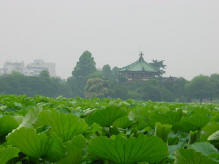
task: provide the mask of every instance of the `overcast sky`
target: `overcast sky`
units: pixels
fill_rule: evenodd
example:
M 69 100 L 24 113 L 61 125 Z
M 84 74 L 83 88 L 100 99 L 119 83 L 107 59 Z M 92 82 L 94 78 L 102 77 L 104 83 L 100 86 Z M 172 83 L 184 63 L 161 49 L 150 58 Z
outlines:
M 177 76 L 181 76 L 189 79 L 195 75 L 204 74 L 219 73 L 219 0 L 76 0 L 0 0 L 0 67 L 7 61 L 23 61 L 26 63 L 30 62 L 34 59 L 42 59 L 48 62 L 56 62 L 57 75 L 65 78 L 71 75 L 72 70 L 84 50 L 91 51 L 99 68 L 106 64 L 122 67 L 127 65 L 138 59 L 139 52 L 143 51 L 145 60 L 150 61 L 153 59 L 165 60 L 167 67 L 167 75 Z

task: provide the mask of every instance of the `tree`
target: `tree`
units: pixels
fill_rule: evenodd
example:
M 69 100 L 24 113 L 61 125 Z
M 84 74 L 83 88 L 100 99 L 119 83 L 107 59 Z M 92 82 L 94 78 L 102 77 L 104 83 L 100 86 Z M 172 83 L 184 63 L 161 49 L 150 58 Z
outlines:
M 146 84 L 145 86 L 140 89 L 138 93 L 140 93 L 142 97 L 140 97 L 144 100 L 160 101 L 161 101 L 161 96 L 160 89 L 156 86 L 151 83 L 150 84 Z
M 39 73 L 41 74 L 39 76 L 43 78 L 49 78 L 50 76 L 48 71 L 46 70 L 43 71 Z
M 73 76 L 77 78 L 85 78 L 90 74 L 95 72 L 96 70 L 96 64 L 93 57 L 92 58 L 92 54 L 88 51 L 85 51 L 80 57 L 78 63 L 77 61 L 76 67 L 75 67 L 73 72 L 72 73 Z
M 128 90 L 125 86 L 121 85 L 114 85 L 111 91 L 111 96 L 112 98 L 116 98 L 127 99 L 128 97 Z
M 176 98 L 176 96 L 175 98 L 173 93 L 174 92 L 172 92 L 166 88 L 164 87 L 160 87 L 161 100 L 167 102 L 171 102 L 175 100 Z
M 164 65 L 164 60 L 159 61 L 157 60 L 153 60 L 152 63 L 150 63 L 153 67 L 159 71 L 159 76 L 162 76 L 165 72 L 166 65 Z
M 211 84 L 210 79 L 208 76 L 200 75 L 201 76 L 197 76 L 190 81 L 186 86 L 186 88 L 187 96 L 191 98 L 198 99 L 199 99 L 200 103 L 202 103 L 203 99 L 205 99 L 210 98 L 211 92 L 211 86 L 212 88 Z
M 83 88 L 84 84 L 81 84 L 80 80 L 76 79 L 76 78 L 72 76 L 68 78 L 67 81 L 67 85 L 71 88 L 72 96 L 75 97 L 79 96 L 83 96 L 83 92 L 84 92 Z
M 219 74 L 212 74 L 210 77 L 211 85 L 212 95 L 211 96 L 211 100 L 215 98 L 216 99 L 218 99 L 219 97 Z
M 80 57 L 78 62 L 77 62 L 76 66 L 73 71 L 72 73 L 72 77 L 68 79 L 68 83 L 73 83 L 69 85 L 72 87 L 72 91 L 75 96 L 79 96 L 83 97 L 84 95 L 84 88 L 88 79 L 88 76 L 96 71 L 96 64 L 92 55 L 89 51 L 85 51 Z
M 113 79 L 113 73 L 112 73 L 110 65 L 106 64 L 108 65 L 104 65 L 102 70 L 103 74 L 103 76 L 104 78 L 109 80 Z
M 45 74 L 41 74 L 40 76 L 24 76 L 23 74 L 17 73 L 12 73 L 12 74 L 0 76 L 0 94 L 17 94 L 19 95 L 24 94 L 28 96 L 42 95 L 44 96 L 55 97 L 61 95 L 67 97 L 68 97 L 72 96 L 71 89 L 70 90 L 68 86 L 65 81 L 57 78 L 52 78 L 43 76 L 41 76 Z
M 165 78 L 161 79 L 161 83 L 160 85 L 162 86 L 171 92 L 172 92 L 173 96 L 174 96 L 176 101 L 185 101 L 185 85 L 187 82 L 184 78 L 180 78 L 170 77 L 169 78 Z
M 103 78 L 103 72 L 99 70 L 97 70 L 97 71 L 88 75 L 88 79 L 95 78 Z
M 98 97 L 101 98 L 107 96 L 109 92 L 108 87 L 104 80 L 100 78 L 94 78 L 92 79 L 88 79 L 88 80 L 85 87 L 85 97 L 88 98 Z
M 112 70 L 112 72 L 113 76 L 119 78 L 119 70 L 121 70 L 117 67 L 114 67 Z
M 119 82 L 120 78 L 120 72 L 119 74 L 120 69 L 117 67 L 113 67 L 112 72 L 113 80 Z

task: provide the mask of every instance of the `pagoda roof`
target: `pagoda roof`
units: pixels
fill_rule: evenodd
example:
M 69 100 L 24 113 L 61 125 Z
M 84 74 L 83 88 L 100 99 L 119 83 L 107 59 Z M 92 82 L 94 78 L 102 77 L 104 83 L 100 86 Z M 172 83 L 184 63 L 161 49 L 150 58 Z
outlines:
M 140 53 L 140 58 L 135 62 L 127 66 L 120 69 L 120 71 L 136 71 L 134 72 L 139 71 L 154 72 L 158 72 L 158 70 L 150 64 L 145 61 L 143 57 L 143 55 L 144 54 Z

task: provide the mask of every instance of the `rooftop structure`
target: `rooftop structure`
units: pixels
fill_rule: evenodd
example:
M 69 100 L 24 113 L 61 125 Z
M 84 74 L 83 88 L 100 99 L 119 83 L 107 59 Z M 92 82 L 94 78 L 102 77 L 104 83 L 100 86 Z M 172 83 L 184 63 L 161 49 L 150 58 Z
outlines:
M 124 76 L 129 80 L 146 80 L 155 77 L 159 75 L 159 70 L 160 69 L 156 68 L 149 63 L 146 62 L 143 57 L 143 53 L 141 51 L 139 59 L 135 62 L 131 64 L 120 69 L 120 74 Z

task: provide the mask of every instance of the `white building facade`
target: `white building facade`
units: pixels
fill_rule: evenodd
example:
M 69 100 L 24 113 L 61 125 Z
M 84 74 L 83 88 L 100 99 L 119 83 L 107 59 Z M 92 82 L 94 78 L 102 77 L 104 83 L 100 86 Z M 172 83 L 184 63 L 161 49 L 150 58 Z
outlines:
M 3 67 L 3 68 L 0 69 L 0 75 L 7 74 L 11 74 L 13 72 L 18 72 L 23 74 L 27 76 L 37 76 L 43 71 L 48 71 L 50 76 L 52 77 L 56 77 L 56 67 L 55 63 L 47 63 L 42 60 L 34 60 L 34 61 L 26 66 L 25 67 L 24 62 L 6 62 Z
M 16 72 L 23 73 L 24 69 L 24 62 L 6 62 L 4 65 L 2 70 L 3 74 L 11 74 L 12 72 Z
M 42 60 L 34 60 L 33 63 L 28 64 L 25 68 L 24 73 L 25 75 L 30 76 L 37 76 L 43 71 L 48 71 L 51 77 L 55 77 L 56 76 L 56 72 L 55 67 L 56 67 L 54 63 L 47 63 Z
M 0 68 L 0 75 L 3 75 L 4 73 L 4 72 L 3 68 Z

